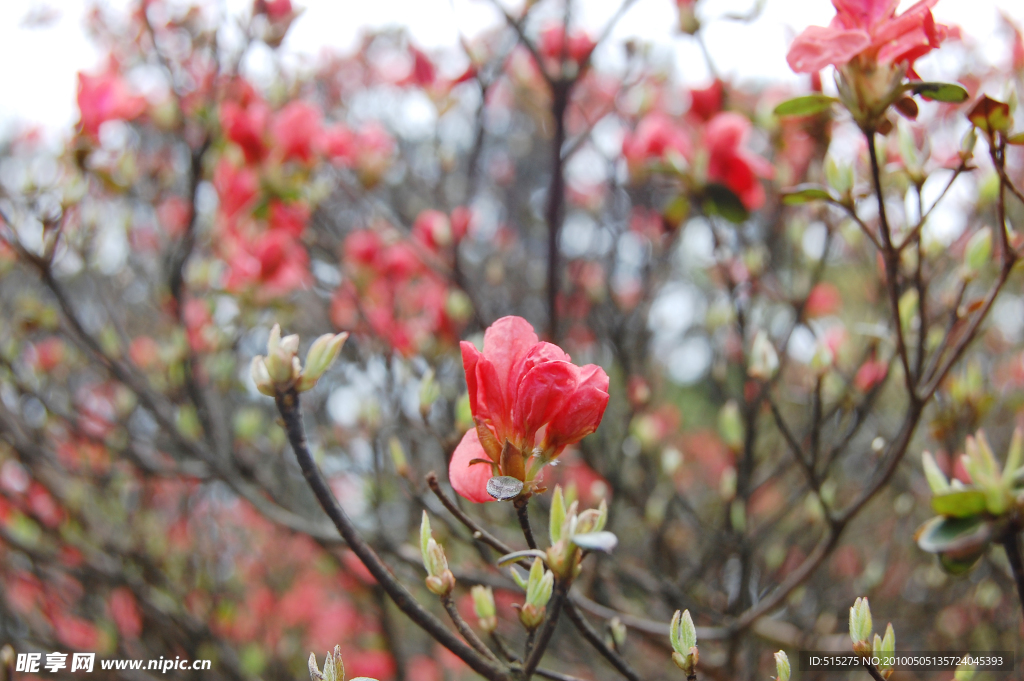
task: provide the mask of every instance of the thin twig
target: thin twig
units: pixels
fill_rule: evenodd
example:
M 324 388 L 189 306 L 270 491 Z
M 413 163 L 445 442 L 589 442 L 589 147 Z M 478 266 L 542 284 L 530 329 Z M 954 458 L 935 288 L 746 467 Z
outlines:
M 460 614 L 450 593 L 441 597 L 442 604 L 456 628 L 467 642 L 484 655 L 495 662 L 500 664 L 500 661 L 494 653 L 479 637 Z
M 1011 527 L 1000 542 L 1005 550 L 1011 568 L 1023 614 L 1024 612 L 1024 560 L 1022 557 L 1020 543 L 1017 528 Z

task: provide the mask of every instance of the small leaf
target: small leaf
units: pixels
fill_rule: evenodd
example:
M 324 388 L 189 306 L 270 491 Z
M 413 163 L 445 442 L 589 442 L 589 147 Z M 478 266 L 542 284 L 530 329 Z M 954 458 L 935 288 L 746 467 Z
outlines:
M 524 483 L 519 479 L 509 476 L 497 476 L 489 479 L 486 485 L 486 489 L 489 495 L 497 500 L 502 501 L 513 499 L 521 493 L 524 487 Z
M 798 205 L 808 203 L 815 200 L 838 201 L 838 198 L 831 193 L 828 188 L 821 185 L 813 184 L 800 184 L 782 191 L 783 196 L 782 201 L 788 205 Z
M 615 534 L 607 531 L 598 531 L 600 532 L 582 533 L 573 536 L 572 542 L 581 548 L 588 550 L 595 550 L 610 553 L 617 546 L 618 540 Z
M 984 549 L 992 537 L 992 525 L 979 516 L 964 518 L 954 518 L 940 516 L 927 521 L 914 535 L 919 547 L 926 552 L 935 553 L 963 554 L 972 553 L 979 548 Z
M 724 185 L 716 184 L 708 184 L 704 190 L 704 199 L 703 206 L 706 213 L 719 215 L 732 223 L 742 223 L 748 219 L 749 213 L 737 195 Z
M 541 558 L 542 560 L 546 560 L 546 554 L 538 549 L 527 549 L 514 552 L 501 556 L 497 561 L 498 567 L 503 567 L 529 557 Z
M 969 93 L 960 85 L 951 83 L 933 82 L 911 82 L 909 86 L 910 91 L 921 96 L 926 100 L 950 103 L 961 103 L 965 101 L 969 98 Z
M 996 132 L 1007 133 L 1012 123 L 1009 104 L 991 98 L 984 95 L 967 114 L 970 121 L 978 128 L 991 137 Z
M 1007 144 L 1014 145 L 1024 145 L 1024 132 L 1023 132 L 1008 136 L 1006 140 Z
M 971 489 L 953 490 L 937 494 L 932 497 L 931 504 L 934 511 L 940 515 L 958 518 L 965 518 L 977 515 L 985 510 L 986 506 L 984 493 L 979 490 Z
M 780 104 L 775 108 L 773 113 L 778 116 L 804 116 L 819 113 L 828 110 L 833 104 L 838 102 L 838 99 L 822 94 L 814 94 L 788 100 Z

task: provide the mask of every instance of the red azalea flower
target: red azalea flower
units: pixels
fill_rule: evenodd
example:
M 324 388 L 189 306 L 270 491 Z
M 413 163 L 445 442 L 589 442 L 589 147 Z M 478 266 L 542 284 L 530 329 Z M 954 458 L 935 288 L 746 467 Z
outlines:
M 454 453 L 449 470 L 450 481 L 457 492 L 471 501 L 480 502 L 491 500 L 485 489 L 487 480 L 495 473 L 515 477 L 528 484 L 533 483 L 544 464 L 558 456 L 566 446 L 575 443 L 596 430 L 608 401 L 608 376 L 597 365 L 575 366 L 569 356 L 556 346 L 539 340 L 531 325 L 522 318 L 510 316 L 498 320 L 486 330 L 482 354 L 469 342 L 461 342 L 471 410 L 477 427 L 467 432 Z
M 110 120 L 130 120 L 139 116 L 145 111 L 146 103 L 143 98 L 131 95 L 126 84 L 119 74 L 111 72 L 93 77 L 79 71 L 77 101 L 80 112 L 80 125 L 85 134 L 95 137 L 101 125 Z
M 227 138 L 236 144 L 242 149 L 247 163 L 259 163 L 265 156 L 267 151 L 264 136 L 270 113 L 269 108 L 262 102 L 254 98 L 245 105 L 229 100 L 222 105 L 220 117 L 222 127 Z
M 320 111 L 314 105 L 301 101 L 295 101 L 288 104 L 275 115 L 271 130 L 274 145 L 284 160 L 296 160 L 309 164 L 314 158 L 314 150 L 319 141 L 322 119 Z
M 646 116 L 639 124 L 633 134 L 627 134 L 623 142 L 623 154 L 630 169 L 635 170 L 652 161 L 665 160 L 672 153 L 687 159 L 691 157 L 692 151 L 691 143 L 681 129 L 667 115 L 660 113 L 653 113 Z
M 892 64 L 906 62 L 912 74 L 914 61 L 938 46 L 950 34 L 947 26 L 936 24 L 930 10 L 939 0 L 922 0 L 897 17 L 895 13 L 900 0 L 832 0 L 838 13 L 828 27 L 810 26 L 795 39 L 787 55 L 787 60 L 794 72 L 815 73 L 830 64 L 840 68 L 862 54 L 872 63 Z
M 710 154 L 708 170 L 708 180 L 722 183 L 737 195 L 748 210 L 754 210 L 761 207 L 765 200 L 765 192 L 758 178 L 771 178 L 775 171 L 767 160 L 742 148 L 751 126 L 750 121 L 741 115 L 733 112 L 726 112 L 717 115 L 710 121 L 705 129 L 704 139 Z

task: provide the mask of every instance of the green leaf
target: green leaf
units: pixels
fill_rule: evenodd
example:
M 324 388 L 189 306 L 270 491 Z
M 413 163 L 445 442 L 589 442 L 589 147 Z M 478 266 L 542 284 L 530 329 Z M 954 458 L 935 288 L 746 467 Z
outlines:
M 783 195 L 782 202 L 788 205 L 799 205 L 811 202 L 817 200 L 834 201 L 838 201 L 838 197 L 834 196 L 827 187 L 815 184 L 802 184 L 786 189 L 782 193 Z
M 500 557 L 496 562 L 499 567 L 503 567 L 529 557 L 540 558 L 545 561 L 547 555 L 538 549 L 526 549 L 506 554 Z
M 775 108 L 773 113 L 778 116 L 805 116 L 823 112 L 831 108 L 832 104 L 837 103 L 839 100 L 833 97 L 821 94 L 814 94 L 788 100 L 780 104 Z
M 601 551 L 605 553 L 610 553 L 617 546 L 618 540 L 614 533 L 606 531 L 598 531 L 598 532 L 575 534 L 571 541 L 579 547 L 584 549 Z
M 953 490 L 933 495 L 931 502 L 932 508 L 938 514 L 955 518 L 965 518 L 977 515 L 985 511 L 986 506 L 984 493 L 974 489 L 962 489 L 960 490 Z
M 922 550 L 932 553 L 947 553 L 953 555 L 968 555 L 979 549 L 984 550 L 992 538 L 992 528 L 990 523 L 980 516 L 957 518 L 939 516 L 928 521 L 917 530 L 915 537 L 918 545 Z
M 969 94 L 966 89 L 957 84 L 937 82 L 913 82 L 909 84 L 909 90 L 915 94 L 922 96 L 925 100 L 953 103 L 961 103 L 965 101 L 969 98 Z
M 741 223 L 749 219 L 749 213 L 737 195 L 724 185 L 716 184 L 708 184 L 704 190 L 704 199 L 703 206 L 706 213 L 719 215 L 729 221 L 735 223 Z
M 1024 145 L 1024 132 L 1020 132 L 1010 136 L 1006 138 L 1007 144 L 1014 145 Z

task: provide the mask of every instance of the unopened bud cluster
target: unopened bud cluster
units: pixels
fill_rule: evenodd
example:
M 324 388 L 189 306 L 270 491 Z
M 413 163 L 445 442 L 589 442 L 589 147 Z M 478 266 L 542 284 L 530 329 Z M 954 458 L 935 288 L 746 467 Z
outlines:
M 474 610 L 478 620 L 478 624 L 481 630 L 488 634 L 493 633 L 497 626 L 496 608 L 492 587 L 477 585 L 471 588 L 471 594 L 473 602 Z
M 670 633 L 670 641 L 673 649 L 672 660 L 688 677 L 695 677 L 699 656 L 696 644 L 696 630 L 689 612 L 690 611 L 676 611 L 671 622 Z
M 426 512 L 423 511 L 420 533 L 420 544 L 422 560 L 428 575 L 425 581 L 427 588 L 437 596 L 448 596 L 454 588 L 455 580 L 453 573 L 449 569 L 446 557 L 443 549 L 432 536 L 430 523 Z
M 888 624 L 883 637 L 873 633 L 872 617 L 868 598 L 856 598 L 854 605 L 850 610 L 850 634 L 854 651 L 865 655 L 869 654 L 881 658 L 890 658 L 895 651 L 895 634 L 891 623 Z M 888 666 L 883 666 L 878 668 L 883 677 L 888 678 L 892 673 L 893 669 Z
M 297 357 L 300 339 L 298 335 L 292 334 L 282 338 L 280 326 L 275 324 L 268 340 L 266 356 L 259 355 L 253 358 L 251 366 L 251 374 L 258 390 L 265 395 L 272 396 L 292 390 L 303 392 L 312 389 L 337 357 L 349 334 L 323 334 L 314 342 L 307 353 L 305 367 Z
M 552 545 L 546 550 L 547 564 L 561 579 L 574 579 L 581 570 L 582 549 L 609 551 L 617 544 L 617 538 L 612 533 L 603 531 L 608 518 L 607 504 L 603 499 L 597 509 L 588 509 L 578 513 L 578 502 L 574 501 L 566 508 L 564 496 L 561 486 L 556 486 L 552 500 L 549 522 L 549 534 Z
M 533 631 L 544 621 L 546 606 L 552 596 L 554 584 L 554 575 L 551 570 L 546 570 L 542 561 L 539 557 L 534 560 L 525 586 L 526 600 L 519 612 L 520 621 L 528 631 Z

